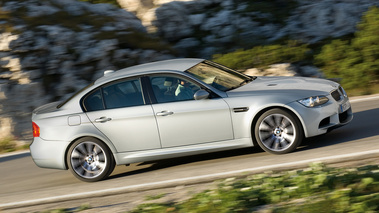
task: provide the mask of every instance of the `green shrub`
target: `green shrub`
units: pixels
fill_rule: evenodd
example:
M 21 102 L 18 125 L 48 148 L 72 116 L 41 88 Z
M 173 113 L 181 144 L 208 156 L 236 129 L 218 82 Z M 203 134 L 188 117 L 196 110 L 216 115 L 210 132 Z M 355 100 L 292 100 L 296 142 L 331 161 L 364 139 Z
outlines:
M 220 181 L 217 189 L 204 191 L 181 203 L 166 203 L 144 204 L 138 206 L 131 212 L 192 212 L 203 213 L 244 212 L 253 212 L 258 209 L 266 208 L 267 212 L 379 212 L 379 165 L 373 165 L 350 169 L 348 168 L 329 168 L 322 164 L 313 164 L 308 169 L 282 172 L 269 172 L 253 175 L 240 180 L 230 179 Z
M 7 152 L 11 152 L 16 150 L 16 144 L 12 138 L 5 138 L 1 140 L 0 141 L 0 153 Z
M 274 45 L 258 46 L 248 50 L 238 50 L 234 52 L 222 55 L 220 54 L 212 56 L 214 61 L 234 69 L 245 69 L 255 67 L 264 67 L 272 64 L 279 63 L 293 63 L 305 60 L 308 58 L 307 51 L 308 53 L 310 49 L 305 44 L 301 44 L 295 41 L 290 41 L 285 45 Z
M 319 54 L 315 56 L 315 63 L 323 70 L 327 77 L 332 78 L 342 78 L 341 84 L 348 89 L 359 88 L 369 88 L 368 85 L 379 80 L 379 10 L 377 7 L 373 7 L 362 17 L 362 21 L 357 26 L 358 30 L 355 34 L 354 38 L 348 41 L 334 40 L 329 44 L 323 46 L 322 50 Z
M 375 212 L 379 211 L 379 165 L 364 166 L 359 168 L 329 168 L 322 164 L 313 164 L 308 169 L 282 172 L 269 172 L 253 175 L 243 179 L 238 180 L 234 179 L 228 179 L 220 181 L 217 189 L 204 191 L 181 203 L 166 203 L 144 204 L 138 206 L 132 212 L 211 212 L 254 212 L 255 210 L 265 208 L 270 211 L 264 212 Z

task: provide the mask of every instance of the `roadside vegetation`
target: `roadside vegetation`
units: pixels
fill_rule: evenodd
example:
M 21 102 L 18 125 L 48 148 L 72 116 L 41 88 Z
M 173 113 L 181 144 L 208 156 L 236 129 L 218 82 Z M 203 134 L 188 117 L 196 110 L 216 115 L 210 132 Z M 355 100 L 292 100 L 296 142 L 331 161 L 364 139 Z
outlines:
M 379 212 L 379 166 L 375 165 L 365 166 L 357 168 L 329 168 L 322 164 L 313 164 L 308 169 L 280 172 L 267 172 L 246 177 L 242 179 L 228 179 L 220 181 L 217 188 L 213 190 L 208 190 L 195 195 L 191 198 L 179 203 L 152 203 L 140 205 L 130 212 L 146 212 L 150 213 L 171 212 L 179 213 L 184 212 L 208 213 L 239 212 L 264 212 L 268 213 L 287 212 Z
M 23 144 L 21 145 L 16 142 L 13 138 L 7 137 L 9 138 L 4 138 L 0 140 L 0 154 L 4 153 L 11 152 L 19 150 L 24 150 L 29 148 L 29 145 L 27 144 Z
M 295 63 L 307 60 L 312 58 L 312 55 L 309 53 L 311 50 L 308 46 L 297 41 L 287 41 L 285 45 L 279 44 L 268 45 L 262 46 L 257 46 L 251 49 L 245 50 L 238 50 L 234 52 L 226 54 L 217 54 L 212 57 L 214 61 L 237 70 L 242 70 L 254 67 L 259 68 L 263 68 L 273 64 L 280 63 Z
M 309 45 L 294 41 L 290 41 L 285 44 L 275 44 L 259 46 L 246 50 L 241 50 L 221 55 L 214 55 L 213 60 L 220 63 L 235 69 L 244 69 L 252 67 L 262 68 L 270 64 L 287 62 L 288 63 L 308 64 L 315 65 L 323 71 L 327 78 L 341 78 L 341 83 L 350 95 L 365 95 L 379 92 L 379 8 L 374 6 L 363 16 L 361 21 L 357 26 L 356 34 L 342 38 L 323 41 L 317 44 Z
M 322 47 L 322 51 L 315 57 L 315 61 L 322 69 L 326 75 L 332 78 L 338 77 L 343 78 L 341 82 L 347 89 L 360 88 L 367 88 L 366 93 L 370 93 L 370 88 L 374 83 L 378 84 L 379 78 L 379 8 L 373 6 L 363 17 L 361 22 L 357 26 L 358 30 L 353 38 L 349 40 L 339 40 L 341 39 L 334 40 L 329 44 Z
M 379 212 L 379 165 L 367 165 L 354 168 L 347 167 L 343 168 L 328 167 L 321 163 L 313 163 L 308 168 L 295 170 L 275 172 L 270 171 L 245 177 L 240 179 L 232 178 L 216 181 L 217 187 L 194 195 L 188 199 L 178 202 L 153 202 L 162 198 L 169 194 L 159 194 L 146 197 L 145 203 L 137 206 L 129 213 L 161 213 L 165 212 L 180 213 L 216 213 L 239 212 L 286 213 L 298 212 L 309 213 L 314 213 L 325 212 L 332 213 L 336 212 L 369 213 Z M 65 208 L 43 211 L 43 213 L 58 213 L 78 212 L 93 208 L 88 204 L 84 204 L 76 208 Z

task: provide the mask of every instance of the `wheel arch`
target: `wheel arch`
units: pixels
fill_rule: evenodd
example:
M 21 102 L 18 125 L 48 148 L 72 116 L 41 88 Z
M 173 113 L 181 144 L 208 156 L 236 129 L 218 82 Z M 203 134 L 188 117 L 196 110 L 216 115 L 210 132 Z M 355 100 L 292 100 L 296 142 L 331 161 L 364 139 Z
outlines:
M 113 159 L 116 163 L 117 165 L 116 159 L 114 156 L 115 153 L 117 152 L 114 146 L 109 142 L 100 137 L 92 135 L 81 135 L 83 136 L 79 136 L 71 140 L 71 141 L 66 148 L 64 155 L 65 170 L 66 168 L 66 171 L 69 167 L 68 168 L 67 156 L 71 146 L 77 141 L 83 138 L 87 137 L 96 139 L 102 142 L 108 148 L 111 153 L 111 155 Z
M 293 115 L 299 121 L 301 129 L 301 130 L 305 136 L 306 134 L 306 130 L 303 119 L 301 117 L 295 110 L 287 106 L 283 105 L 275 105 L 267 107 L 266 107 L 259 110 L 255 115 L 252 120 L 250 127 L 251 138 L 252 138 L 254 146 L 259 146 L 257 142 L 254 134 L 254 130 L 256 123 L 262 114 L 272 109 L 281 109 Z

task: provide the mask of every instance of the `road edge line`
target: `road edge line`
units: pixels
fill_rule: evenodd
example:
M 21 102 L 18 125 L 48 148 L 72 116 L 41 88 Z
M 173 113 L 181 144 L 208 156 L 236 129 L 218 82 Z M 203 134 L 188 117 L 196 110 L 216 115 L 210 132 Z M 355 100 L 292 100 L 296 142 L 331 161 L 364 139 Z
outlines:
M 359 96 L 349 98 L 350 103 L 361 102 L 373 100 L 379 99 L 379 94 L 374 94 L 376 95 Z

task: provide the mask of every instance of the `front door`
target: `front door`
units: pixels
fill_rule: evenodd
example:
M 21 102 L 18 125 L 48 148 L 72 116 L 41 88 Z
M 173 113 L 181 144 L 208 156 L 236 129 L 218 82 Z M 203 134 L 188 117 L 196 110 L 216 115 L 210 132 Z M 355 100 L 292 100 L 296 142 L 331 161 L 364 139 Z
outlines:
M 156 98 L 158 103 L 152 105 L 154 113 L 156 117 L 161 140 L 162 148 L 208 143 L 233 139 L 233 135 L 231 117 L 229 108 L 225 101 L 221 98 L 208 99 L 202 100 L 194 100 L 193 96 L 195 92 L 202 88 L 198 85 L 182 77 L 168 75 L 150 76 L 150 81 Z

